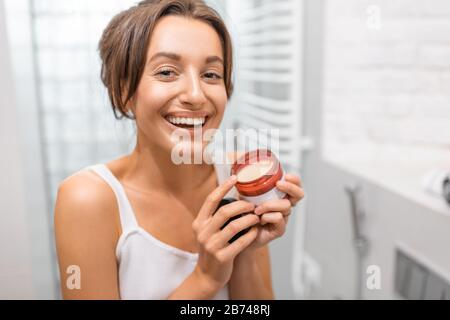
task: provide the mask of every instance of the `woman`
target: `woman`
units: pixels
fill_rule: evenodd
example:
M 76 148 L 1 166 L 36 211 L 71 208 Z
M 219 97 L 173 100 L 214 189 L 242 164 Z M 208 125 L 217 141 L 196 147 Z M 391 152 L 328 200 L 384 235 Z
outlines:
M 203 130 L 219 128 L 227 101 L 232 93 L 232 48 L 229 35 L 219 15 L 200 0 L 155 0 L 145 1 L 117 15 L 106 28 L 100 42 L 100 53 L 102 61 L 102 80 L 107 88 L 115 116 L 135 119 L 137 128 L 137 143 L 133 153 L 105 164 L 89 167 L 67 178 L 59 187 L 55 212 L 55 233 L 63 298 L 75 299 L 273 299 L 268 243 L 283 234 L 291 209 L 303 196 L 299 177 L 287 174 L 284 181 L 276 186 L 288 194 L 286 199 L 269 201 L 255 208 L 253 204 L 240 200 L 222 207 L 213 215 L 221 199 L 230 193 L 236 181 L 236 176 L 221 182 L 220 166 L 205 164 L 174 164 L 170 157 L 174 144 L 170 136 L 176 130 L 200 122 Z M 250 231 L 229 245 L 228 240 L 240 231 L 251 227 Z M 220 227 L 231 217 L 247 212 L 225 228 Z

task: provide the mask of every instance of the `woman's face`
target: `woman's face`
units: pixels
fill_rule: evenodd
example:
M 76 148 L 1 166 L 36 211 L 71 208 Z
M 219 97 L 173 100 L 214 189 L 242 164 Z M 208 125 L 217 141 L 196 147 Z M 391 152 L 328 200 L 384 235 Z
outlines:
M 193 136 L 193 124 L 202 128 L 203 132 L 208 129 L 217 129 L 221 122 L 227 101 L 227 97 L 224 79 L 223 51 L 219 36 L 215 30 L 205 22 L 178 16 L 167 16 L 159 20 L 152 34 L 147 54 L 145 69 L 132 103 L 138 129 L 138 141 L 144 140 L 169 152 L 175 144 L 171 137 L 172 133 L 178 129 L 187 130 Z

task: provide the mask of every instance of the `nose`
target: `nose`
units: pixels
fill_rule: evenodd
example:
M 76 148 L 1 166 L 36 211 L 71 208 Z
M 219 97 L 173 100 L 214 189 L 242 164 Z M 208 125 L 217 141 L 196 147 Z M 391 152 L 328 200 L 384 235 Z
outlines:
M 180 101 L 184 104 L 188 105 L 192 108 L 199 109 L 205 104 L 207 100 L 204 92 L 202 86 L 201 80 L 199 76 L 192 70 L 187 76 L 184 82 L 184 86 L 182 94 L 180 96 Z

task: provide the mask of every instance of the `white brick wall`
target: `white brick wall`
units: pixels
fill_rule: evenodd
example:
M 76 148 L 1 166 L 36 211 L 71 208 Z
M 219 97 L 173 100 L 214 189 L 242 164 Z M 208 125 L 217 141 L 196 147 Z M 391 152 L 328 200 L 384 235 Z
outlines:
M 389 144 L 418 145 L 442 148 L 450 148 L 450 0 L 432 0 L 428 1 L 414 0 L 327 0 L 325 8 L 324 98 L 323 96 L 324 110 L 323 121 L 325 145 L 326 151 L 352 144 L 377 145 Z

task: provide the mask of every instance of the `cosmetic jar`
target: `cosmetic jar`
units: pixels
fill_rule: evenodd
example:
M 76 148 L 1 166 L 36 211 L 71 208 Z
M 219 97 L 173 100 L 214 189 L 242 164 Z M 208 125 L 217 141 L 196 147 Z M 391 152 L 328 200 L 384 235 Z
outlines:
M 252 203 L 257 206 L 265 201 L 273 199 L 283 199 L 287 194 L 281 191 L 276 188 L 277 181 L 284 179 L 284 173 L 281 164 L 275 154 L 266 149 L 258 149 L 246 153 L 236 160 L 231 169 L 231 174 L 237 176 L 237 181 L 235 186 L 241 197 L 241 199 Z

